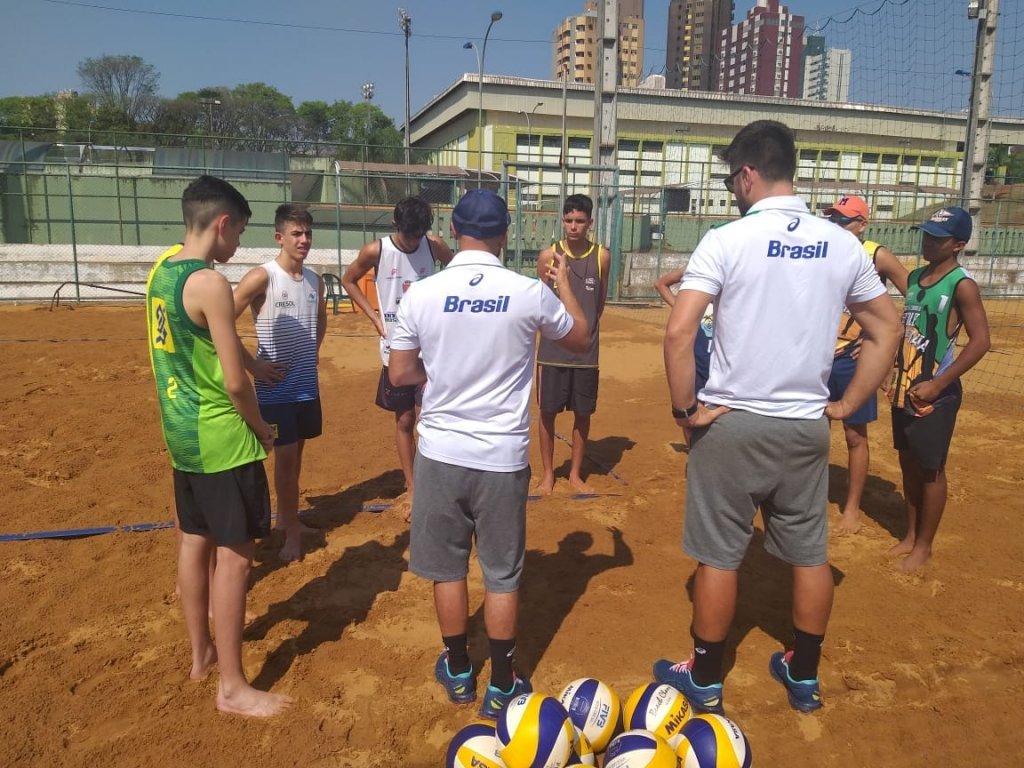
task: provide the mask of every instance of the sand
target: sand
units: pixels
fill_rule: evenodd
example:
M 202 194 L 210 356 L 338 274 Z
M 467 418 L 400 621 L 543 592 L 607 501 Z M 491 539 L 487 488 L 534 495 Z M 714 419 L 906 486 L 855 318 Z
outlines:
M 217 713 L 214 681 L 188 682 L 189 652 L 180 608 L 174 597 L 174 532 L 169 529 L 68 539 L 0 542 L 0 755 L 11 766 L 440 766 L 451 735 L 476 717 L 474 708 L 450 705 L 431 676 L 440 645 L 429 584 L 407 573 L 408 531 L 399 514 L 361 512 L 363 502 L 390 500 L 401 491 L 390 416 L 372 405 L 378 371 L 376 341 L 364 317 L 331 315 L 321 361 L 326 434 L 308 445 L 301 486 L 305 522 L 319 529 L 301 563 L 282 565 L 275 557 L 279 539 L 259 544 L 248 606 L 258 617 L 245 634 L 244 665 L 255 685 L 294 696 L 295 707 L 268 722 Z M 789 570 L 764 552 L 758 535 L 742 568 L 739 610 L 727 653 L 726 711 L 747 734 L 757 766 L 1008 766 L 1024 760 L 1017 724 L 1024 705 L 1024 532 L 1020 494 L 1024 472 L 1019 410 L 998 411 L 991 398 L 972 396 L 970 382 L 949 461 L 950 498 L 931 564 L 908 577 L 885 554 L 903 532 L 902 496 L 887 418 L 871 427 L 872 468 L 864 501 L 867 518 L 860 534 L 831 539 L 837 597 L 820 667 L 825 709 L 809 717 L 792 711 L 767 669 L 768 655 L 790 641 Z M 555 695 L 575 677 L 597 676 L 624 697 L 649 680 L 654 659 L 689 655 L 690 581 L 695 563 L 680 551 L 685 457 L 669 408 L 660 352 L 666 311 L 611 308 L 604 319 L 600 402 L 588 451 L 588 481 L 606 495 L 582 501 L 568 498 L 568 444 L 556 442 L 557 494 L 530 504 L 518 660 L 538 690 Z M 160 432 L 146 348 L 143 309 L 135 306 L 0 307 L 0 339 L 5 369 L 0 385 L 0 486 L 4 496 L 0 532 L 15 533 L 169 521 L 173 518 L 170 471 Z M 834 427 L 829 516 L 834 528 L 845 489 L 845 446 Z M 479 667 L 485 654 L 477 570 L 471 583 L 471 652 Z M 556 429 L 568 435 L 571 417 L 561 416 Z

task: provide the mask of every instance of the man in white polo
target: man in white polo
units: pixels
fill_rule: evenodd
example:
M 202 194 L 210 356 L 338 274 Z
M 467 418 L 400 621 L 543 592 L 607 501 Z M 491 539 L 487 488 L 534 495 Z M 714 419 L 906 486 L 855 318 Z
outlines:
M 792 132 L 782 123 L 760 120 L 742 128 L 721 156 L 731 169 L 724 186 L 735 195 L 742 218 L 708 232 L 691 256 L 665 334 L 665 357 L 673 417 L 691 436 L 687 469 L 684 550 L 697 561 L 691 630 L 695 654 L 685 662 L 657 661 L 654 677 L 681 690 L 696 710 L 722 713 L 722 660 L 725 641 L 735 613 L 738 569 L 752 537 L 754 516 L 760 506 L 765 524 L 765 549 L 792 566 L 794 651 L 772 654 L 769 671 L 785 688 L 791 706 L 805 712 L 821 707 L 817 669 L 833 598 L 833 578 L 827 552 L 828 417 L 842 420 L 874 393 L 891 366 L 900 333 L 899 317 L 856 236 L 814 215 L 792 191 L 797 155 Z M 834 332 L 845 304 L 865 332 L 855 375 L 840 401 L 828 403 L 827 379 L 833 360 Z M 706 306 L 714 301 L 715 335 L 708 381 L 698 402 L 694 389 L 694 342 Z
M 476 685 L 467 649 L 468 595 L 466 578 L 471 547 L 475 537 L 485 587 L 484 618 L 490 646 L 491 676 L 479 713 L 495 720 L 509 700 L 532 689 L 528 679 L 516 676 L 513 665 L 518 607 L 518 591 L 525 550 L 525 511 L 529 485 L 529 399 L 533 379 L 536 331 L 577 353 L 589 344 L 589 326 L 572 290 L 563 290 L 561 300 L 542 282 L 506 270 L 498 257 L 506 242 L 509 216 L 505 201 L 487 189 L 467 191 L 453 210 L 451 227 L 460 248 L 445 270 L 411 285 L 400 306 L 397 325 L 391 339 L 389 376 L 396 387 L 426 383 L 419 422 L 411 532 L 410 571 L 433 581 L 435 606 L 445 649 L 435 664 L 435 677 L 455 704 L 475 701 Z M 555 259 L 549 275 L 563 285 L 564 261 Z

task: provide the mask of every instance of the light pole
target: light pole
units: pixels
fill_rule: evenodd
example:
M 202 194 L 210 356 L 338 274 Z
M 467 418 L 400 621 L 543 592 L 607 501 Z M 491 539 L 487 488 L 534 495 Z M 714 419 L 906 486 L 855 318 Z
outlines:
M 404 34 L 405 50 L 405 80 L 404 84 L 405 110 L 405 164 L 409 167 L 410 161 L 410 78 L 409 55 L 409 40 L 411 32 L 412 19 L 404 8 L 399 8 L 399 25 Z
M 490 16 L 490 21 L 486 30 L 481 48 L 477 49 L 473 42 L 465 42 L 463 49 L 473 49 L 477 52 L 478 70 L 478 187 L 482 185 L 482 153 L 483 137 L 482 133 L 483 121 L 483 76 L 487 43 L 490 32 L 494 24 L 503 18 L 502 11 L 493 11 Z
M 518 114 L 524 115 L 526 119 L 528 136 L 528 143 L 527 162 L 532 161 L 532 136 L 531 117 L 539 107 L 543 105 L 543 101 L 538 101 L 531 110 L 530 113 L 519 109 Z M 542 160 L 542 153 L 539 153 L 541 157 Z
M 362 223 L 363 236 L 364 242 L 366 238 L 366 209 L 369 202 L 369 185 L 367 172 L 365 166 L 368 159 L 369 136 L 370 110 L 372 99 L 374 95 L 374 83 L 371 81 L 367 81 L 362 84 L 361 89 L 363 97 L 366 101 L 367 107 L 367 113 L 364 125 L 364 143 L 363 164 L 364 186 L 364 197 Z

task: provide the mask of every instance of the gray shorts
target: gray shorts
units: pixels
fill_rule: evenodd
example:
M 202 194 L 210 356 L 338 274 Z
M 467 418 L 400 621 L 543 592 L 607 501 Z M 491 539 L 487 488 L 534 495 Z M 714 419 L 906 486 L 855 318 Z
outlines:
M 826 563 L 828 527 L 827 510 L 829 438 L 828 420 L 824 417 L 813 420 L 775 418 L 734 410 L 693 434 L 687 469 L 687 491 L 683 551 L 702 563 L 724 570 L 738 570 L 752 537 L 754 517 L 760 505 L 765 525 L 765 550 L 794 566 L 814 566 Z
M 486 591 L 496 593 L 516 592 L 519 587 L 525 552 L 526 507 L 530 477 L 530 467 L 513 472 L 495 472 L 466 468 L 429 459 L 417 452 L 414 467 L 415 490 L 411 523 L 410 570 L 416 575 L 437 582 L 461 581 L 467 577 L 469 559 L 474 537 Z

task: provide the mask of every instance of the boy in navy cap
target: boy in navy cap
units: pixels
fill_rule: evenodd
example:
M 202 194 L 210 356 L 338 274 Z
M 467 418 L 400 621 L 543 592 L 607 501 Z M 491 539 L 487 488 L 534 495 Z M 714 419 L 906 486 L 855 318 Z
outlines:
M 902 473 L 908 526 L 905 538 L 889 551 L 892 556 L 906 555 L 899 565 L 907 573 L 920 567 L 930 558 L 933 542 L 947 499 L 947 483 L 944 468 L 962 396 L 960 377 L 973 367 L 990 348 L 989 326 L 978 287 L 972 276 L 958 262 L 958 257 L 971 237 L 973 225 L 969 213 L 960 207 L 941 208 L 918 227 L 922 232 L 922 253 L 927 265 L 910 272 L 903 317 L 904 339 L 897 353 L 893 382 L 889 392 L 892 408 L 894 447 L 898 450 Z M 962 327 L 969 338 L 959 355 L 955 355 L 956 339 Z

